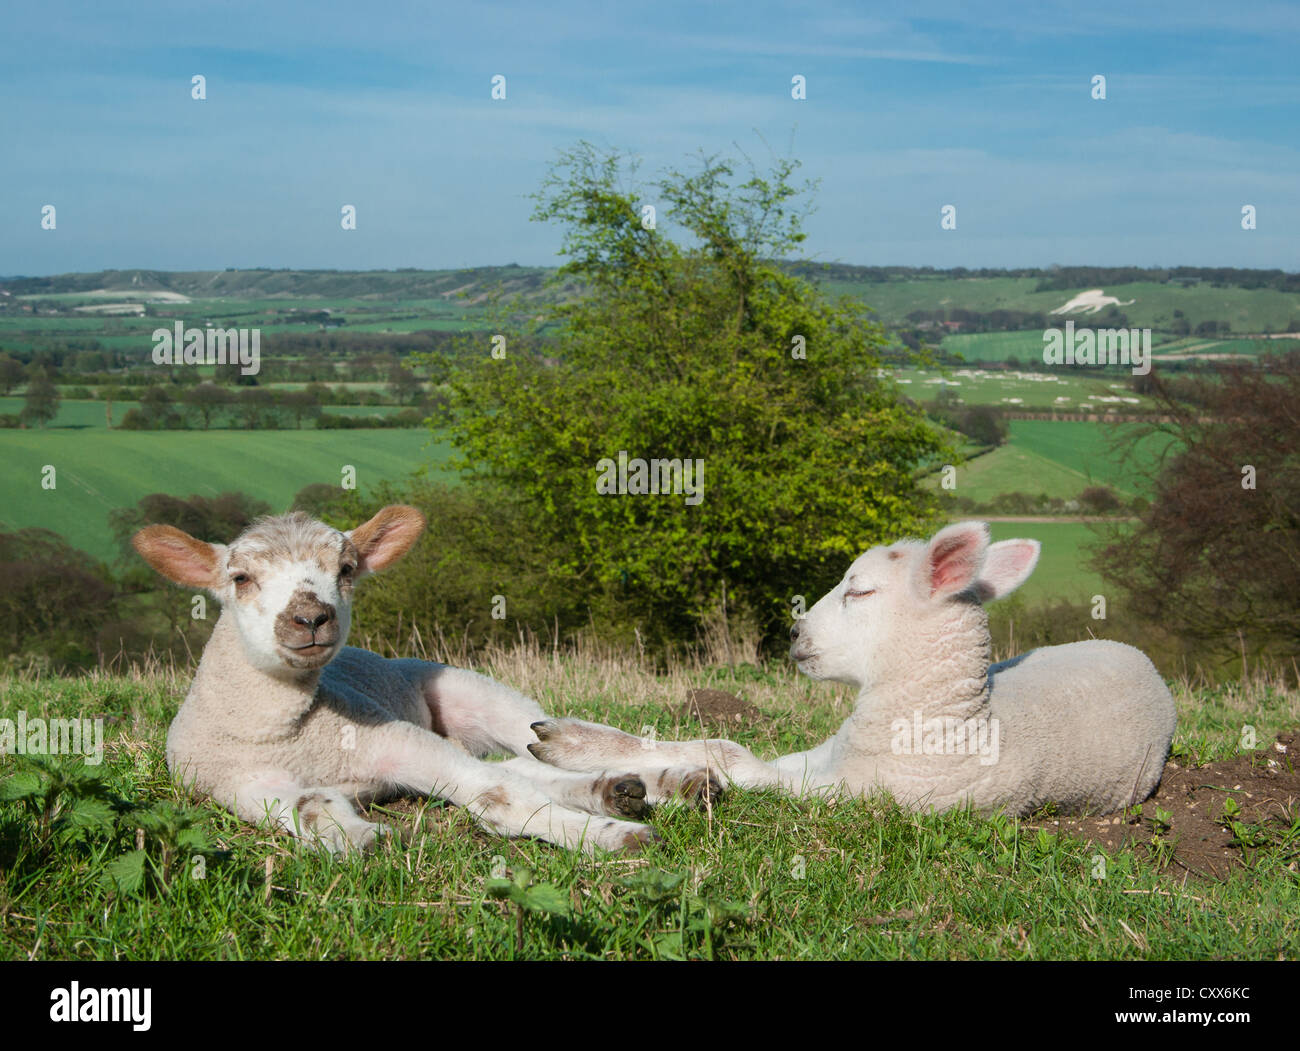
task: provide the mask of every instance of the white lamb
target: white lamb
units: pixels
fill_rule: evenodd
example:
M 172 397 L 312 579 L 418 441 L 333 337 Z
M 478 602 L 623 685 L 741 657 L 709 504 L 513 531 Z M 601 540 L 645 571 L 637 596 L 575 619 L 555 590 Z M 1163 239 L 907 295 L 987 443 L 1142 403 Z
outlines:
M 594 815 L 642 816 L 651 804 L 675 794 L 696 796 L 710 789 L 704 770 L 662 770 L 648 788 L 635 774 L 593 776 L 559 771 L 533 759 L 526 747 L 536 739 L 528 726 L 544 716 L 539 705 L 515 691 L 475 673 L 421 660 L 390 659 L 346 645 L 354 581 L 399 559 L 425 528 L 423 516 L 414 508 L 392 505 L 346 534 L 300 513 L 258 520 L 229 545 L 208 544 L 170 526 L 152 525 L 134 535 L 134 547 L 158 572 L 187 587 L 207 589 L 224 605 L 185 700 L 169 730 L 166 755 L 172 775 L 252 823 L 267 819 L 334 852 L 370 846 L 383 827 L 360 817 L 355 804 L 409 792 L 438 796 L 468 809 L 485 827 L 508 836 L 531 835 L 572 848 L 634 849 L 655 837 L 648 825 Z M 501 750 L 519 758 L 488 764 L 477 758 Z
M 1038 541 L 1012 540 L 990 545 L 988 525 L 972 521 L 944 528 L 927 543 L 909 541 L 873 548 L 855 560 L 841 583 L 818 602 L 792 629 L 791 656 L 809 677 L 847 682 L 860 690 L 853 712 L 834 737 L 814 749 L 765 762 L 731 741 L 660 742 L 643 740 L 610 728 L 568 719 L 540 722 L 534 755 L 571 770 L 596 770 L 618 763 L 649 777 L 655 770 L 688 763 L 720 769 L 728 782 L 749 787 L 776 786 L 797 794 L 832 791 L 860 794 L 883 788 L 909 808 L 942 810 L 964 805 L 1022 815 L 1051 802 L 1063 812 L 1105 813 L 1147 798 L 1160 780 L 1175 725 L 1175 707 L 1170 692 L 1145 654 L 1124 644 L 1098 640 L 1041 648 L 989 667 L 991 642 L 982 602 L 1004 596 L 1028 579 L 1039 557 Z

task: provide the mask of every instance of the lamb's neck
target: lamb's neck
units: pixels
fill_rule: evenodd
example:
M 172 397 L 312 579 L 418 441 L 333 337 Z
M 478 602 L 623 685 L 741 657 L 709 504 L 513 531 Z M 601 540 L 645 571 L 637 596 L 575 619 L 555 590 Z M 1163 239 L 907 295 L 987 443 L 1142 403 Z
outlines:
M 275 738 L 291 732 L 298 722 L 312 707 L 320 675 L 319 670 L 293 677 L 273 675 L 252 666 L 246 658 L 237 627 L 229 614 L 223 611 L 204 650 L 191 690 L 191 696 L 201 700 L 205 707 L 216 707 L 231 715 L 230 730 L 238 736 L 254 739 Z
M 988 672 L 991 643 L 983 610 L 972 606 L 954 617 L 931 626 L 920 626 L 893 654 L 889 664 L 875 680 L 862 686 L 855 707 L 855 717 L 890 720 L 920 712 L 923 718 L 955 718 L 965 720 L 987 712 L 990 692 Z

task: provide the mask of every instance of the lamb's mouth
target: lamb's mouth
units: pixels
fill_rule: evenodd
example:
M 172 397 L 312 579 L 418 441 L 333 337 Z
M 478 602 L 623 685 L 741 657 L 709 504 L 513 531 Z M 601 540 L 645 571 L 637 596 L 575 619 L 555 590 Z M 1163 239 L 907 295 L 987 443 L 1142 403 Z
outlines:
M 802 652 L 797 651 L 796 647 L 792 646 L 789 652 L 789 657 L 798 664 L 802 664 L 812 659 L 816 656 L 815 652 Z
M 336 647 L 338 640 L 334 639 L 326 642 L 314 642 L 296 646 L 282 643 L 282 648 L 290 653 L 294 659 L 309 659 L 319 657 L 332 652 Z

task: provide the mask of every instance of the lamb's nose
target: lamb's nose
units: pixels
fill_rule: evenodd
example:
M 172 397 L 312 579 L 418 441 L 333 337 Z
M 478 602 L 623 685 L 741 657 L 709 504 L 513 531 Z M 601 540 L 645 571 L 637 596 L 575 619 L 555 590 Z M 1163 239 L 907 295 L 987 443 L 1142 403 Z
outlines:
M 314 631 L 334 619 L 334 611 L 332 607 L 322 606 L 319 613 L 314 616 L 299 614 L 294 614 L 294 622 L 305 627 L 309 627 Z
M 797 642 L 801 628 L 801 622 L 797 621 L 792 626 L 790 630 L 790 637 L 792 642 Z

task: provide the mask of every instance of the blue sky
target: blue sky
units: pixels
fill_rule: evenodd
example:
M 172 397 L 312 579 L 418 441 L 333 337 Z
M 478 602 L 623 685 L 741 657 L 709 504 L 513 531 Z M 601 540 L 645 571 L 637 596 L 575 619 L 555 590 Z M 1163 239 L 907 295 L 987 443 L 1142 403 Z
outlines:
M 558 152 L 582 139 L 638 154 L 645 177 L 687 162 L 699 150 L 754 158 L 791 153 L 820 185 L 807 227 L 810 258 L 869 265 L 1006 266 L 1065 264 L 1207 265 L 1300 268 L 1300 5 L 1173 2 L 976 4 L 943 0 L 890 4 L 541 4 L 150 2 L 44 4 L 8 8 L 0 57 L 0 274 L 43 274 L 106 268 L 201 269 L 258 266 L 353 269 L 555 263 L 561 231 L 529 220 L 532 193 Z M 340 229 L 341 205 L 357 206 L 358 229 Z M 957 230 L 939 229 L 944 204 L 957 206 Z M 189 97 L 194 73 L 207 77 L 207 101 Z M 1093 74 L 1107 76 L 1107 100 L 1089 97 Z M 1243 204 L 1257 207 L 1257 230 L 1240 229 Z M 492 75 L 506 76 L 507 100 L 490 99 Z M 57 230 L 40 229 L 41 207 L 57 207 Z M 794 74 L 808 78 L 805 102 L 789 97 Z

